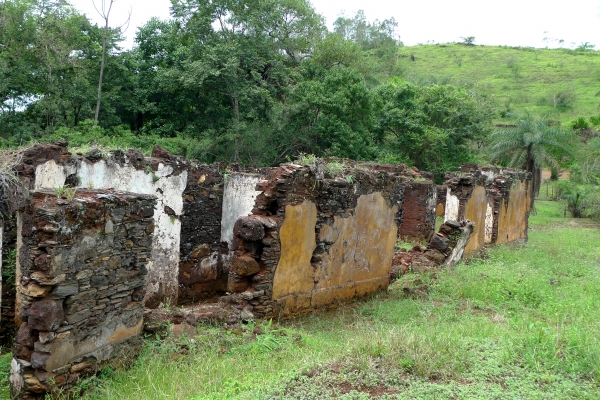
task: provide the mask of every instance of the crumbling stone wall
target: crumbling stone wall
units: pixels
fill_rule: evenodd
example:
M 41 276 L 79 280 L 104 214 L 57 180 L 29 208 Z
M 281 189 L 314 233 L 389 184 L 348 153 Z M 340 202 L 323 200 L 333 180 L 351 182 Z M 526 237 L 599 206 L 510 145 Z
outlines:
M 119 364 L 131 359 L 140 349 L 146 273 L 151 257 L 154 227 L 153 217 L 156 200 L 153 196 L 118 192 L 80 189 L 72 199 L 58 198 L 53 190 L 34 191 L 28 205 L 18 214 L 17 315 L 20 324 L 13 350 L 10 381 L 13 395 L 26 399 L 43 398 L 44 393 L 67 388 L 84 375 L 94 373 L 107 364 Z
M 521 239 L 527 240 L 527 233 L 529 210 L 531 175 L 525 172 L 491 167 L 479 167 L 475 165 L 464 165 L 458 172 L 454 172 L 446 174 L 447 192 L 445 219 L 457 221 L 469 220 L 475 223 L 474 233 L 465 250 L 465 254 L 473 253 L 488 243 L 505 243 Z
M 11 346 L 16 329 L 14 321 L 15 313 L 15 300 L 16 296 L 15 287 L 15 282 L 3 278 L 1 283 L 0 304 L 1 308 L 0 331 L 0 346 L 7 348 Z M 6 275 L 10 276 L 15 269 L 14 260 L 14 252 L 16 248 L 17 239 L 16 216 L 12 216 L 0 222 L 0 247 L 0 272 L 5 269 Z
M 500 244 L 512 242 L 518 240 L 527 240 L 528 236 L 528 219 L 530 211 L 532 191 L 531 187 L 532 183 L 529 174 L 522 171 L 507 170 L 503 170 L 494 177 L 493 206 L 494 223 L 490 234 L 492 242 Z
M 155 228 L 152 260 L 148 267 L 146 306 L 154 308 L 162 303 L 183 304 L 212 301 L 226 292 L 245 295 L 243 300 L 230 296 L 224 299 L 259 316 L 275 315 L 282 305 L 273 299 L 273 286 L 278 264 L 296 244 L 286 246 L 281 231 L 314 232 L 314 250 L 310 235 L 304 245 L 305 256 L 290 256 L 293 260 L 309 258 L 303 266 L 311 265 L 313 282 L 334 282 L 338 292 L 351 279 L 364 280 L 357 265 L 350 266 L 342 256 L 334 256 L 340 251 L 332 238 L 351 236 L 345 243 L 356 256 L 355 234 L 347 232 L 363 229 L 372 206 L 380 201 L 374 193 L 380 193 L 388 209 L 380 205 L 377 212 L 382 215 L 393 214 L 392 223 L 380 221 L 367 229 L 389 233 L 396 228 L 398 236 L 428 240 L 434 236 L 437 198 L 446 197 L 445 220 L 471 220 L 475 222 L 474 232 L 467 246 L 467 254 L 498 239 L 511 240 L 524 236 L 521 208 L 512 206 L 511 191 L 493 181 L 500 170 L 466 165 L 458 174 L 448 176 L 451 181 L 446 191 L 440 194 L 430 174 L 400 165 L 382 165 L 343 160 L 344 171 L 329 172 L 326 162 L 320 160 L 305 166 L 291 164 L 256 170 L 242 170 L 236 165 L 201 165 L 173 156 L 157 146 L 150 157 L 144 157 L 138 150 L 114 151 L 104 155 L 95 149 L 86 154 L 71 155 L 63 144 L 32 147 L 22 167 L 22 177 L 30 187 L 60 187 L 66 184 L 81 187 L 110 188 L 157 195 L 158 199 L 154 215 Z M 300 212 L 308 216 L 308 227 L 289 228 L 294 215 Z M 312 294 L 310 302 L 305 301 L 297 310 L 321 304 Z M 335 277 L 329 273 L 332 264 L 345 266 L 338 273 Z M 527 186 L 523 183 L 517 203 L 527 196 Z M 315 283 L 313 290 L 330 290 L 326 283 Z M 316 219 L 313 226 L 309 202 L 316 207 Z M 370 207 L 358 207 L 362 195 Z M 381 280 L 384 274 L 372 272 Z M 389 265 L 386 258 L 381 260 L 382 265 Z M 382 238 L 373 248 L 386 241 Z M 343 294 L 340 299 L 354 296 Z
M 217 164 L 212 165 L 192 165 L 188 171 L 186 190 L 183 193 L 183 206 L 181 218 L 181 232 L 180 247 L 178 304 L 188 304 L 203 300 L 212 296 L 226 292 L 227 286 L 228 272 L 224 265 L 222 256 L 224 252 L 221 243 L 221 229 L 223 194 L 224 190 L 223 183 L 224 166 Z
M 447 186 L 445 185 L 437 185 L 436 188 L 437 192 L 436 205 L 436 216 L 444 216 L 445 214 L 446 202 L 447 190 Z
M 144 157 L 140 151 L 131 149 L 126 152 L 118 150 L 104 154 L 97 149 L 93 149 L 87 153 L 74 155 L 68 152 L 66 144 L 40 144 L 28 149 L 19 168 L 19 178 L 32 188 L 38 189 L 43 188 L 54 189 L 66 186 L 84 188 L 107 189 L 111 188 L 129 192 L 154 195 L 157 199 L 154 217 L 155 227 L 152 261 L 148 266 L 147 286 L 145 303 L 149 307 L 156 307 L 161 303 L 177 304 L 178 292 L 181 223 L 180 218 L 183 210 L 183 193 L 186 186 L 189 163 L 181 158 L 173 156 L 156 145 L 151 157 Z
M 327 306 L 375 292 L 387 286 L 396 241 L 401 220 L 405 183 L 410 179 L 392 172 L 350 167 L 334 176 L 327 173 L 319 165 L 305 166 L 287 164 L 270 171 L 270 177 L 259 182 L 259 193 L 252 215 L 238 219 L 235 228 L 235 251 L 229 275 L 228 290 L 232 295 L 223 299 L 243 309 L 245 315 L 260 317 L 295 314 L 315 308 Z

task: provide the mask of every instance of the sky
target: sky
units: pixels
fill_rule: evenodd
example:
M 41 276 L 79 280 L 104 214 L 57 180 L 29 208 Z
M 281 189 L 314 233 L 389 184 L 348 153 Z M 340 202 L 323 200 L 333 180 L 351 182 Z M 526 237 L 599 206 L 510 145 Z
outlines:
M 329 29 L 340 14 L 352 16 L 362 8 L 368 20 L 395 18 L 398 23 L 398 34 L 405 45 L 415 45 L 421 43 L 442 43 L 460 41 L 462 37 L 475 36 L 475 44 L 544 47 L 559 47 L 558 40 L 564 40 L 563 47 L 575 47 L 585 42 L 597 45 L 596 49 L 600 51 L 600 0 L 466 0 L 312 0 L 313 7 L 324 16 Z M 109 24 L 116 27 L 126 21 L 127 15 L 131 10 L 131 22 L 126 34 L 127 39 L 121 46 L 128 48 L 132 47 L 136 29 L 154 16 L 164 19 L 169 18 L 170 0 L 115 0 Z M 70 0 L 73 5 L 97 23 L 103 22 L 93 8 L 92 0 Z M 100 5 L 102 0 L 96 0 L 96 4 Z

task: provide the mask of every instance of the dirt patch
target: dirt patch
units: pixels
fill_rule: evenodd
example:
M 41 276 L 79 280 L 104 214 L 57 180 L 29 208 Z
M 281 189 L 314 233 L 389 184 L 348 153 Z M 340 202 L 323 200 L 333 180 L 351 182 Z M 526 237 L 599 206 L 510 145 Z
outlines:
M 402 393 L 399 389 L 390 387 L 380 382 L 370 384 L 362 382 L 356 382 L 355 380 L 357 376 L 352 376 L 354 371 L 344 371 L 344 369 L 340 364 L 336 363 L 331 365 L 311 371 L 306 376 L 311 380 L 310 385 L 314 385 L 320 387 L 322 394 L 327 391 L 327 398 L 337 398 L 350 393 L 355 392 L 368 394 L 370 398 L 376 398 L 387 395 L 392 395 Z M 293 386 L 286 391 L 289 396 L 294 394 L 295 388 Z M 348 381 L 344 381 L 346 373 L 348 376 Z M 355 381 L 351 384 L 349 381 Z
M 543 170 L 542 173 L 542 181 L 551 178 L 551 171 L 549 170 Z M 570 175 L 571 174 L 567 171 L 560 173 L 559 179 L 569 179 Z

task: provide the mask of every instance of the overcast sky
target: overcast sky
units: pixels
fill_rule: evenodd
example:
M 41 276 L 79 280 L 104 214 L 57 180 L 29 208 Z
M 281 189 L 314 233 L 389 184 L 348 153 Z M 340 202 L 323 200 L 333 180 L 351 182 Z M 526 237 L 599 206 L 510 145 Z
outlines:
M 326 18 L 327 25 L 331 28 L 334 20 L 343 12 L 348 16 L 352 16 L 360 9 L 364 10 L 368 20 L 394 18 L 398 21 L 398 33 L 401 39 L 407 46 L 430 41 L 437 43 L 460 41 L 461 37 L 474 36 L 477 44 L 545 47 L 549 44 L 552 48 L 558 46 L 542 40 L 546 38 L 564 40 L 564 47 L 572 47 L 572 42 L 576 46 L 586 41 L 597 45 L 596 49 L 600 51 L 600 0 L 449 0 L 311 0 L 315 9 Z M 111 15 L 111 26 L 118 26 L 126 20 L 128 12 L 132 11 L 131 25 L 126 34 L 128 40 L 122 45 L 127 48 L 131 47 L 138 26 L 142 25 L 154 15 L 162 19 L 169 18 L 170 0 L 116 0 Z M 98 23 L 102 22 L 94 10 L 91 0 L 71 0 L 72 4 Z M 99 5 L 102 0 L 95 0 Z

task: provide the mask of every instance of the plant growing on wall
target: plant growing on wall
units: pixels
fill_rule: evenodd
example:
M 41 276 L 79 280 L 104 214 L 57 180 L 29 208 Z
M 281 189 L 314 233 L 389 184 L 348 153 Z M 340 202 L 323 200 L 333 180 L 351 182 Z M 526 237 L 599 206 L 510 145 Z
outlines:
M 16 249 L 11 249 L 13 250 L 8 251 L 3 258 L 2 263 L 2 282 L 8 283 L 10 286 L 14 287 L 16 283 L 16 253 L 17 253 Z

